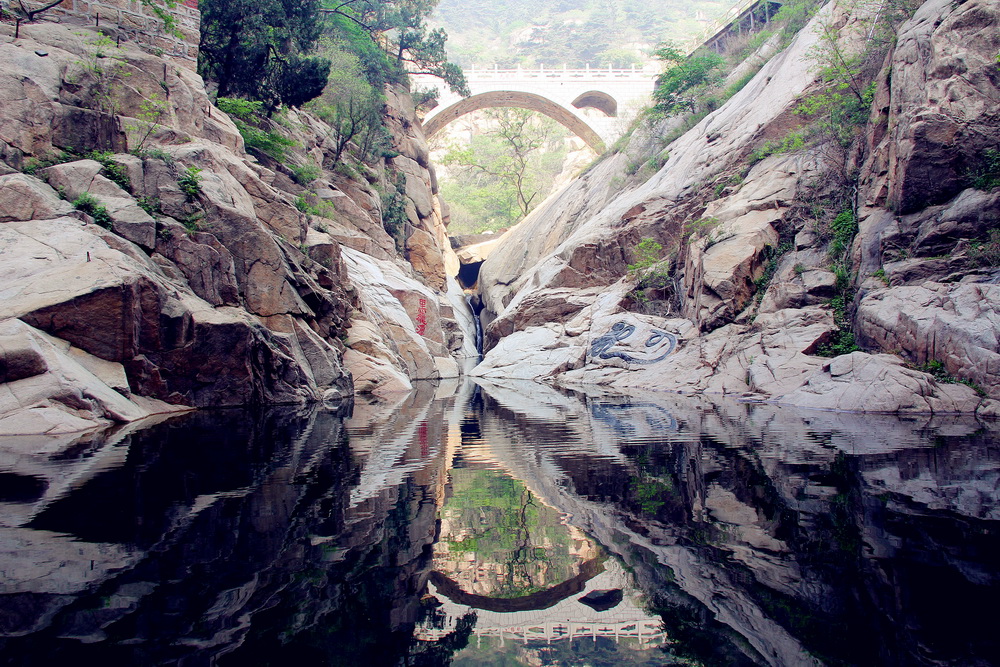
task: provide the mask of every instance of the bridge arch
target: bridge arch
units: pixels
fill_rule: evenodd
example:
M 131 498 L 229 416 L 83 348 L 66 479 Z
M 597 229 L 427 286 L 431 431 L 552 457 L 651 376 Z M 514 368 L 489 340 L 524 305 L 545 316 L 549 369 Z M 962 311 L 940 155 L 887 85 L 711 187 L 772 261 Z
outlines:
M 597 90 L 592 90 L 581 94 L 573 100 L 572 105 L 576 108 L 593 108 L 602 112 L 609 117 L 617 117 L 618 113 L 618 103 L 611 95 Z
M 590 127 L 584 120 L 565 107 L 535 93 L 512 91 L 490 91 L 467 97 L 437 112 L 423 124 L 426 136 L 431 137 L 445 126 L 458 118 L 471 112 L 486 108 L 508 107 L 521 108 L 539 112 L 558 122 L 585 141 L 598 155 L 605 150 L 604 142 L 595 130 Z

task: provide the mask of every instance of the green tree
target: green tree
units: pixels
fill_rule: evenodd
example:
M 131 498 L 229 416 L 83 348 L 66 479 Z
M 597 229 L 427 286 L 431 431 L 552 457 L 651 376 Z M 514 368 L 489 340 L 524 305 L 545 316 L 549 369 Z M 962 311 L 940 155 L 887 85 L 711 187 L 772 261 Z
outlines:
M 449 62 L 444 46 L 448 36 L 442 28 L 431 29 L 425 22 L 436 6 L 438 0 L 348 0 L 341 2 L 328 0 L 323 11 L 351 22 L 367 31 L 375 43 L 382 44 L 392 58 L 397 70 L 418 74 L 427 74 L 439 77 L 455 92 L 462 95 L 469 95 L 468 85 L 460 67 Z
M 464 211 L 475 220 L 476 231 L 506 227 L 528 214 L 550 189 L 554 178 L 560 171 L 566 152 L 564 140 L 567 134 L 553 121 L 537 113 L 522 109 L 499 108 L 483 110 L 484 127 L 475 133 L 467 146 L 450 149 L 443 160 L 445 166 L 452 167 L 456 175 L 454 180 L 443 183 L 444 195 L 453 208 L 453 219 Z
M 322 23 L 317 0 L 201 0 L 200 7 L 202 14 L 199 71 L 205 78 L 216 83 L 219 96 L 242 97 L 262 101 L 270 113 L 281 104 L 299 106 L 322 93 L 329 70 L 329 61 L 308 54 L 321 34 Z
M 720 78 L 719 70 L 724 61 L 722 57 L 715 53 L 687 56 L 674 44 L 668 42 L 660 45 L 654 55 L 669 66 L 657 79 L 653 95 L 656 110 L 668 116 L 696 110 L 698 99 L 698 93 L 717 83 Z
M 309 105 L 309 109 L 329 124 L 331 137 L 335 146 L 334 162 L 338 163 L 351 144 L 357 146 L 359 159 L 366 160 L 383 155 L 390 147 L 390 139 L 383 121 L 384 97 L 381 91 L 368 81 L 361 59 L 343 43 L 329 41 L 320 52 L 331 62 L 330 76 L 322 95 Z

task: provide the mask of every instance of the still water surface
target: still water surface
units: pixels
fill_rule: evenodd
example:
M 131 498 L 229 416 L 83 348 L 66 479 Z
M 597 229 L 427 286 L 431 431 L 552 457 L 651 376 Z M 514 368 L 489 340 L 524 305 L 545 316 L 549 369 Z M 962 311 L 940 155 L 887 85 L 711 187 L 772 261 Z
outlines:
M 200 412 L 140 430 L 129 428 L 82 440 L 25 438 L 0 441 L 0 664 L 9 665 L 547 665 L 987 665 L 1000 663 L 996 605 L 1000 597 L 1000 434 L 970 418 L 872 418 L 662 395 L 627 399 L 564 393 L 533 385 L 425 385 L 408 396 L 344 408 Z

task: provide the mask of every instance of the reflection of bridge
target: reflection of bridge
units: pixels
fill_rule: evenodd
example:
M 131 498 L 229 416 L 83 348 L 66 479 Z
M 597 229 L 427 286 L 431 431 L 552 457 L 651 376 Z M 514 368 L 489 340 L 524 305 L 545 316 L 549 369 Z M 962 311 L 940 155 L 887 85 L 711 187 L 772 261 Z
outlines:
M 515 612 L 496 612 L 455 602 L 438 590 L 433 583 L 429 584 L 429 593 L 437 598 L 446 617 L 443 627 L 437 628 L 424 624 L 417 627 L 416 634 L 418 639 L 426 641 L 439 639 L 455 629 L 456 621 L 474 609 L 478 615 L 473 631 L 478 641 L 493 637 L 503 642 L 554 641 L 602 637 L 612 639 L 617 642 L 632 641 L 636 647 L 650 648 L 662 645 L 667 639 L 661 619 L 643 609 L 640 595 L 630 577 L 613 557 L 605 561 L 606 570 L 589 580 L 584 590 L 563 600 L 550 608 Z M 625 593 L 621 602 L 610 610 L 598 611 L 582 603 L 579 598 L 587 593 L 604 589 L 620 589 Z
M 597 622 L 558 622 L 539 625 L 496 627 L 473 630 L 478 640 L 484 637 L 499 637 L 503 643 L 508 640 L 525 642 L 536 640 L 552 641 L 602 637 L 611 638 L 617 642 L 629 638 L 635 638 L 641 646 L 658 646 L 664 642 L 666 638 L 662 622 L 658 620 L 646 620 L 603 623 Z
M 423 121 L 426 134 L 431 136 L 449 123 L 470 112 L 489 107 L 518 107 L 540 112 L 552 118 L 580 137 L 599 153 L 625 130 L 619 116 L 627 109 L 648 103 L 657 71 L 656 67 L 641 69 L 582 69 L 550 68 L 501 70 L 495 67 L 491 69 L 470 69 L 465 72 L 472 95 L 464 98 L 450 91 L 441 92 L 437 106 L 428 113 Z M 441 82 L 433 77 L 412 76 L 414 83 L 426 87 L 437 87 Z

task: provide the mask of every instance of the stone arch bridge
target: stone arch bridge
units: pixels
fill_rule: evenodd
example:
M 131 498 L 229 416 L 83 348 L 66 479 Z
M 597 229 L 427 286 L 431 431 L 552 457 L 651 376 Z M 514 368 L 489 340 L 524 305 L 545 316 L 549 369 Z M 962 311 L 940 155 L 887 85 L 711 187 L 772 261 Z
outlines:
M 540 112 L 552 118 L 580 137 L 599 154 L 627 128 L 628 119 L 620 119 L 625 110 L 647 104 L 650 99 L 658 70 L 654 68 L 606 69 L 591 68 L 579 69 L 556 68 L 520 69 L 471 69 L 464 71 L 472 94 L 465 99 L 449 90 L 443 91 L 436 106 L 425 117 L 423 123 L 426 136 L 431 136 L 449 123 L 464 115 L 480 109 L 492 107 L 518 107 Z M 415 86 L 440 88 L 440 79 L 428 76 L 410 76 Z

